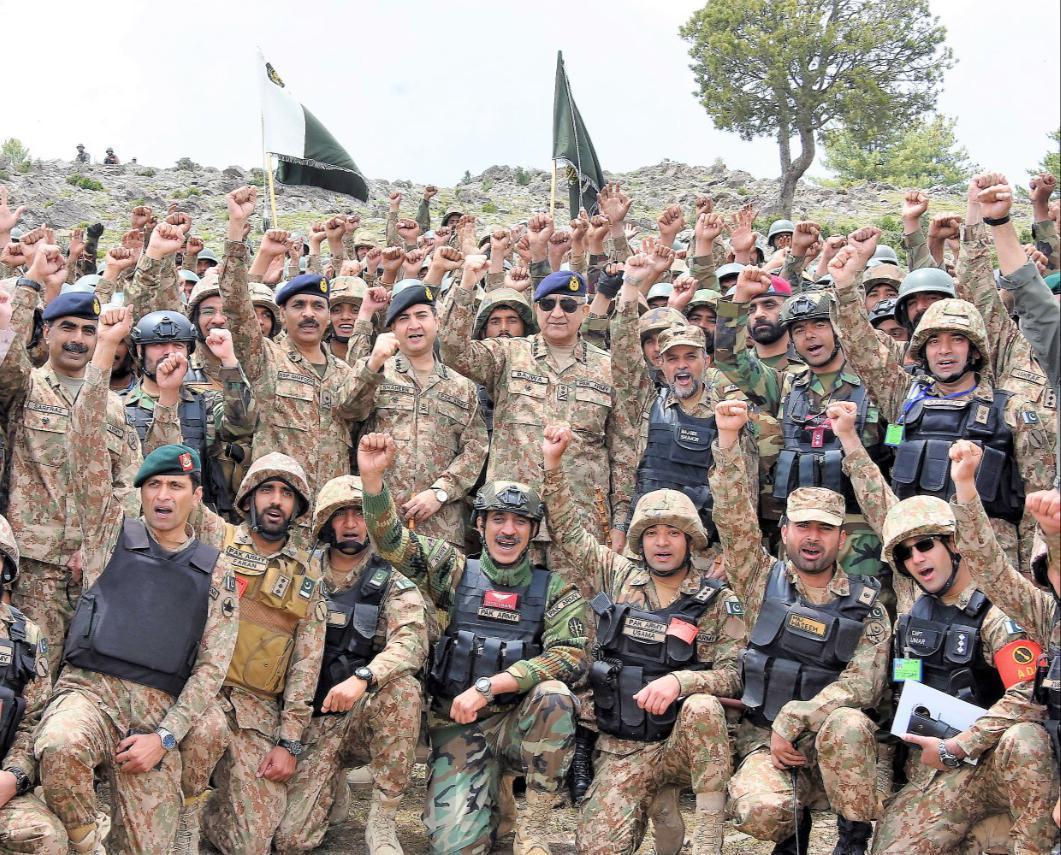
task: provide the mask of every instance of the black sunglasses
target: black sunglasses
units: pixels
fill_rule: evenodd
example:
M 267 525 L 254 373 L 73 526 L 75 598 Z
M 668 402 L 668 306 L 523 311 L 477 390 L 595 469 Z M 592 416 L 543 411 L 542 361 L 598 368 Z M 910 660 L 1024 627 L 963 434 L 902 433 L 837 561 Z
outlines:
M 563 311 L 568 314 L 576 312 L 579 307 L 580 302 L 570 297 L 561 297 L 559 301 L 560 306 Z M 544 312 L 548 313 L 553 311 L 557 304 L 558 298 L 551 296 L 547 296 L 538 301 L 538 305 Z
M 911 556 L 914 549 L 921 554 L 927 553 L 933 549 L 936 542 L 939 536 L 928 536 L 918 540 L 911 546 L 907 546 L 902 544 L 898 545 L 894 548 L 894 555 L 897 562 L 906 562 Z

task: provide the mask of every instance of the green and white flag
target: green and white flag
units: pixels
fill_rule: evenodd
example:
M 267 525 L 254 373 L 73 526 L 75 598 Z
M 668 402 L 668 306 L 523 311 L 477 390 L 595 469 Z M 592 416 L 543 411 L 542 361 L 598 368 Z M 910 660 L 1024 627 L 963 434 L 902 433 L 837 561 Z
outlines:
M 558 50 L 554 93 L 553 132 L 553 160 L 566 166 L 565 175 L 568 186 L 570 215 L 573 219 L 579 215 L 579 209 L 583 208 L 592 216 L 597 210 L 597 195 L 606 182 L 598 158 L 584 122 L 574 101 L 561 54 Z
M 281 183 L 292 185 L 308 185 L 353 196 L 363 201 L 368 201 L 368 182 L 348 153 L 312 113 L 296 100 L 275 70 L 258 51 L 258 75 L 261 87 L 264 150 L 275 155 L 279 161 L 275 178 Z

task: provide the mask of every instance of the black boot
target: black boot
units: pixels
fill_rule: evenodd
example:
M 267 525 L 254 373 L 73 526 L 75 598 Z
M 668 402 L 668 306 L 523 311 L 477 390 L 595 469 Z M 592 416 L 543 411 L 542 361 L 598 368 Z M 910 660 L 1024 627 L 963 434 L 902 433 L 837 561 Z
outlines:
M 597 733 L 580 725 L 576 729 L 575 748 L 568 775 L 568 785 L 570 797 L 573 805 L 577 807 L 581 803 L 593 780 L 593 751 L 597 737 Z
M 837 843 L 833 851 L 833 855 L 865 855 L 868 843 L 872 834 L 872 824 L 866 822 L 850 821 L 838 815 L 837 820 L 837 826 L 838 838 Z
M 776 844 L 771 855 L 798 855 L 808 855 L 809 839 L 812 827 L 812 815 L 809 809 L 803 808 L 801 812 L 796 834 Z

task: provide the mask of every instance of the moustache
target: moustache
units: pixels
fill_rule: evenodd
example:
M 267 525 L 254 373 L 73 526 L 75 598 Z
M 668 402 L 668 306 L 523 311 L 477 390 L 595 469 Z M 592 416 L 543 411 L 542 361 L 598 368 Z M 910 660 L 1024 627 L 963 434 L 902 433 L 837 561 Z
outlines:
M 501 546 L 508 547 L 518 545 L 520 539 L 516 536 L 498 535 L 495 539 L 496 543 Z
M 297 325 L 301 328 L 308 328 L 317 329 L 321 326 L 317 321 L 313 320 L 304 320 Z
M 88 352 L 89 348 L 85 345 L 72 342 L 62 344 L 62 349 L 67 352 L 79 354 L 84 354 Z

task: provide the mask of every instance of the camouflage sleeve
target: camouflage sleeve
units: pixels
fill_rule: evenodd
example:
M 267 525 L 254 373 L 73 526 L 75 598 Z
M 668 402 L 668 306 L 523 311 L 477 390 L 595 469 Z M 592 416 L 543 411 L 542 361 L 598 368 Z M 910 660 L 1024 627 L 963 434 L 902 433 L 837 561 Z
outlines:
M 183 443 L 182 433 L 179 418 L 178 405 L 168 406 L 156 402 L 153 412 L 153 418 L 142 446 L 143 455 L 149 454 L 163 445 Z
M 181 269 L 186 271 L 197 272 L 197 268 L 198 252 L 191 252 L 185 251 L 182 256 L 182 260 Z
M 311 273 L 321 274 L 322 268 L 321 256 L 317 253 L 310 252 L 307 256 L 307 263 L 306 272 Z
M 127 516 L 136 517 L 140 515 L 141 507 L 139 490 L 133 487 L 136 475 L 143 461 L 143 456 L 138 435 L 134 427 L 129 421 L 122 405 L 108 389 L 108 430 L 120 425 L 123 432 L 119 458 L 116 465 L 112 467 L 110 483 L 115 496 L 123 505 Z
M 1002 286 L 1013 294 L 1015 311 L 1021 319 L 1021 326 L 1018 332 L 1024 336 L 1047 375 L 1055 391 L 1061 382 L 1058 367 L 1061 363 L 1061 316 L 1058 312 L 1056 300 L 1033 263 L 1029 261 L 1015 272 L 1002 277 Z
M 1024 485 L 1025 494 L 1051 488 L 1056 477 L 1054 455 L 1057 444 L 1057 422 L 1043 419 L 1032 404 L 1012 396 L 1006 403 L 1005 418 L 1014 435 L 1015 456 Z
M 387 211 L 385 223 L 385 237 L 387 246 L 404 246 L 397 231 L 397 224 L 399 217 L 398 213 L 390 210 Z
M 690 275 L 696 279 L 700 288 L 719 290 L 719 285 L 713 255 L 695 256 L 690 259 L 688 266 Z
M 8 344 L 6 352 L 0 362 L 0 413 L 9 418 L 20 403 L 24 401 L 29 392 L 33 368 L 26 350 L 23 337 L 16 330 L 7 330 L 5 338 Z
M 421 198 L 416 213 L 415 220 L 419 226 L 423 234 L 431 229 L 430 220 L 430 204 L 428 199 Z
M 532 282 L 531 287 L 532 292 L 536 290 L 541 281 L 552 272 L 548 259 L 541 261 L 532 261 L 529 269 Z
M 132 279 L 125 287 L 125 303 L 133 308 L 134 317 L 138 319 L 153 311 L 168 310 L 183 313 L 180 296 L 175 286 L 175 275 L 173 279 L 173 289 L 164 286 L 169 285 L 169 277 L 164 281 L 163 272 L 174 266 L 171 257 L 152 259 L 144 252 L 137 263 Z
M 713 518 L 719 533 L 729 585 L 747 608 L 750 615 L 757 615 L 764 595 L 765 581 L 775 560 L 762 547 L 762 536 L 758 520 L 756 496 L 752 489 L 740 443 L 731 448 L 722 449 L 716 441 L 712 449 L 715 464 L 708 477 L 714 504 Z
M 226 569 L 225 563 L 219 560 L 215 565 L 212 575 L 208 614 L 192 671 L 180 694 L 163 719 L 161 726 L 173 733 L 178 741 L 182 740 L 192 725 L 201 717 L 220 689 L 227 673 L 238 635 L 239 622 L 235 580 L 231 570 Z
M 375 330 L 373 324 L 369 321 L 359 320 L 355 321 L 354 329 L 348 343 L 347 362 L 352 366 L 361 359 L 368 357 L 371 353 L 375 337 Z
M 559 680 L 570 686 L 574 684 L 585 670 L 588 614 L 586 604 L 576 588 L 557 574 L 553 574 L 549 585 L 542 640 L 542 653 L 530 659 L 516 662 L 505 671 L 517 681 L 520 693 L 528 691 L 536 685 L 547 680 Z
M 797 256 L 790 252 L 786 255 L 781 274 L 781 278 L 785 279 L 791 286 L 794 294 L 801 290 L 801 284 L 803 281 L 803 274 L 807 259 L 803 256 Z
M 280 718 L 279 738 L 294 741 L 301 741 L 312 714 L 312 703 L 320 671 L 326 627 L 325 618 L 327 613 L 320 584 L 318 583 L 305 617 L 300 620 L 296 628 L 294 651 L 286 673 L 282 708 Z
M 747 305 L 724 300 L 718 303 L 718 322 L 716 326 L 714 364 L 730 381 L 736 385 L 766 412 L 776 416 L 782 400 L 783 374 L 762 362 L 747 345 L 747 326 L 748 310 Z
M 1023 627 L 1030 638 L 1044 648 L 1048 646 L 1057 611 L 1052 595 L 1039 589 L 1019 573 L 1006 557 L 997 540 L 979 496 L 965 504 L 953 497 L 951 504 L 957 523 L 957 549 L 964 559 L 974 580 L 996 607 Z
M 606 238 L 606 244 L 605 248 L 611 262 L 623 262 L 634 253 L 624 233 L 617 235 L 612 235 Z
M 636 480 L 640 417 L 636 421 L 631 419 L 631 407 L 624 408 L 614 389 L 612 395 L 612 405 L 605 426 L 605 444 L 608 450 L 609 482 L 608 498 L 612 528 L 626 525 L 630 518 L 631 492 Z
M 974 304 L 981 314 L 984 321 L 991 350 L 992 364 L 996 378 L 1006 374 L 1008 358 L 1011 348 L 1006 346 L 1016 328 L 1000 298 L 995 282 L 991 254 L 992 241 L 986 225 L 978 223 L 964 227 L 959 256 L 956 289 L 958 297 Z
M 12 283 L 13 290 L 12 297 L 12 315 L 10 323 L 10 329 L 14 330 L 17 336 L 24 341 L 28 341 L 35 323 L 35 311 L 41 304 L 41 297 L 34 289 L 24 286 L 16 286 Z
M 47 665 L 47 640 L 42 635 L 36 624 L 26 621 L 27 641 L 36 644 L 36 677 L 28 682 L 23 690 L 22 697 L 25 703 L 23 716 L 19 723 L 14 739 L 3 760 L 3 769 L 19 768 L 32 781 L 36 779 L 37 763 L 33 748 L 33 737 L 51 693 L 52 684 Z
M 883 607 L 878 603 L 865 618 L 863 633 L 853 657 L 837 680 L 824 688 L 813 698 L 807 701 L 790 701 L 783 706 L 774 720 L 772 729 L 793 744 L 802 733 L 818 733 L 827 716 L 839 708 L 874 709 L 887 682 L 891 645 L 891 623 Z
M 440 488 L 446 491 L 450 497 L 464 496 L 472 491 L 482 471 L 489 444 L 487 429 L 481 413 L 475 388 L 469 384 L 466 398 L 469 404 L 469 417 L 461 432 L 458 452 L 433 483 L 431 488 Z
M 472 339 L 471 334 L 474 322 L 474 293 L 458 286 L 451 301 L 439 319 L 441 357 L 444 363 L 475 383 L 486 386 L 489 393 L 494 397 L 494 385 L 505 369 L 505 352 L 498 340 L 478 341 Z
M 912 233 L 904 233 L 902 239 L 903 246 L 907 254 L 908 268 L 912 272 L 918 269 L 929 267 L 938 267 L 939 265 L 929 251 L 925 234 L 921 228 Z
M 747 628 L 745 623 L 743 606 L 735 595 L 728 591 L 723 591 L 701 617 L 698 623 L 697 648 L 697 661 L 712 663 L 709 670 L 686 670 L 673 672 L 679 683 L 682 697 L 693 693 L 704 693 L 719 697 L 739 697 L 742 689 L 740 669 L 740 653 L 747 645 Z
M 113 296 L 118 289 L 117 283 L 103 278 L 101 278 L 97 283 L 95 291 L 96 296 L 102 306 L 105 306 L 112 301 Z
M 219 439 L 226 441 L 250 438 L 257 426 L 258 416 L 255 397 L 241 366 L 233 368 L 220 368 L 219 376 L 224 385 L 223 393 L 215 398 L 211 409 L 216 427 L 216 434 Z
M 243 241 L 226 241 L 225 253 L 220 265 L 218 282 L 223 302 L 223 310 L 232 334 L 235 353 L 251 384 L 257 384 L 265 372 L 266 360 L 264 340 L 251 300 L 247 279 L 247 250 Z
M 856 282 L 848 286 L 837 287 L 837 323 L 846 359 L 865 384 L 870 395 L 877 403 L 882 418 L 889 423 L 896 423 L 913 379 L 904 369 L 901 352 L 872 327 L 861 291 Z
M 1043 221 L 1034 222 L 1032 226 L 1032 232 L 1036 247 L 1041 252 L 1048 257 L 1048 269 L 1056 272 L 1061 264 L 1061 256 L 1058 251 L 1061 247 L 1055 221 L 1048 219 Z
M 588 254 L 584 252 L 578 254 L 572 253 L 569 260 L 569 264 L 571 271 L 587 276 L 589 267 L 588 260 Z
M 428 649 L 428 639 L 426 625 L 426 607 L 422 596 L 414 583 L 396 571 L 392 578 L 389 591 L 383 606 L 381 618 L 385 623 L 386 641 L 384 646 L 369 663 L 377 689 L 402 676 L 415 674 L 425 662 Z
M 636 430 L 640 427 L 643 403 L 652 384 L 648 373 L 639 335 L 637 303 L 628 301 L 620 303 L 610 322 L 613 385 L 618 403 L 626 410 L 626 418 Z
M 366 420 L 374 409 L 376 393 L 385 378 L 384 371 L 374 372 L 370 369 L 367 357 L 358 361 L 347 374 L 336 408 L 337 415 L 348 421 L 354 422 Z
M 368 531 L 380 555 L 400 572 L 418 585 L 440 609 L 448 609 L 453 602 L 453 592 L 464 568 L 464 556 L 443 540 L 414 534 L 402 522 L 389 491 L 385 485 L 381 494 L 364 493 L 364 513 Z

